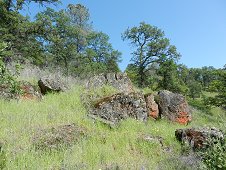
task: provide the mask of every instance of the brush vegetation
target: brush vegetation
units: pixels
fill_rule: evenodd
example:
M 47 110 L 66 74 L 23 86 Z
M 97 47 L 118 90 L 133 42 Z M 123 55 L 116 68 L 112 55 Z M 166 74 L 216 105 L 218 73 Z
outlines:
M 1 125 L 0 138 L 4 143 L 4 156 L 1 155 L 0 162 L 4 161 L 5 169 L 27 169 L 31 170 L 36 169 L 124 169 L 139 169 L 143 168 L 152 169 L 156 169 L 161 165 L 167 165 L 168 169 L 182 166 L 178 158 L 181 153 L 181 146 L 176 140 L 174 134 L 176 128 L 184 128 L 184 126 L 163 120 L 155 121 L 150 119 L 145 123 L 131 119 L 122 121 L 119 127 L 112 129 L 105 125 L 99 122 L 95 122 L 87 117 L 87 111 L 82 102 L 80 96 L 86 90 L 80 86 L 76 86 L 68 92 L 57 94 L 48 94 L 42 101 L 18 100 L 14 100 L 8 101 L 0 100 L 0 117 Z M 86 129 L 86 136 L 69 146 L 65 146 L 59 149 L 49 150 L 37 150 L 33 143 L 32 138 L 39 129 L 44 129 L 73 123 Z M 187 127 L 208 126 L 213 126 L 225 129 L 225 112 L 219 108 L 215 108 L 211 110 L 212 114 L 208 115 L 204 112 L 197 110 L 193 110 L 193 122 Z M 146 141 L 141 139 L 143 135 L 160 136 L 163 138 L 163 144 L 165 148 L 170 148 L 170 152 L 164 151 L 161 145 L 156 141 Z M 108 95 L 113 92 L 104 86 L 104 89 L 98 89 L 99 95 Z M 170 164 L 169 160 L 173 157 L 177 157 L 170 161 L 176 161 Z

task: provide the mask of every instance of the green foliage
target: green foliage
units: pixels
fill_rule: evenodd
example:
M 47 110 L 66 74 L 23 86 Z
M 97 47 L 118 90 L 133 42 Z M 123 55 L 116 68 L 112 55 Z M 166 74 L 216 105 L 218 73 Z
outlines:
M 64 68 L 64 74 L 72 74 L 76 76 L 87 76 L 87 74 L 93 75 L 94 74 L 119 71 L 118 64 L 120 60 L 121 53 L 113 49 L 112 45 L 109 42 L 109 37 L 105 34 L 101 32 L 95 32 L 92 28 L 89 11 L 86 7 L 80 4 L 69 4 L 67 8 L 58 11 L 48 8 L 44 11 L 37 14 L 35 21 L 31 22 L 29 17 L 22 16 L 19 12 L 25 3 L 35 2 L 41 4 L 58 2 L 58 0 L 28 0 L 30 1 L 20 0 L 14 1 L 8 0 L 1 2 L 0 7 L 0 41 L 8 42 L 10 45 L 8 48 L 12 55 L 7 55 L 7 62 L 31 63 L 39 66 L 58 67 Z
M 36 24 L 40 26 L 43 31 L 39 33 L 40 40 L 48 43 L 43 44 L 43 49 L 45 49 L 45 53 L 50 57 L 47 60 L 55 65 L 64 67 L 66 69 L 66 73 L 72 73 L 77 76 L 86 77 L 95 74 L 119 71 L 118 64 L 117 64 L 120 60 L 121 53 L 116 50 L 114 50 L 112 46 L 109 42 L 109 37 L 105 34 L 101 32 L 96 32 L 92 30 L 91 25 L 89 19 L 89 14 L 88 9 L 84 6 L 80 4 L 73 5 L 69 3 L 67 9 L 57 12 L 52 9 L 48 8 L 45 12 L 39 13 L 36 17 Z
M 226 142 L 224 138 L 223 141 L 219 139 L 212 139 L 208 141 L 207 140 L 209 147 L 205 150 L 200 152 L 200 156 L 202 157 L 203 161 L 207 166 L 208 169 L 215 170 L 225 170 L 226 168 Z
M 16 95 L 21 93 L 20 86 L 19 82 L 17 81 L 17 77 L 19 74 L 20 69 L 20 65 L 16 65 L 16 70 L 15 74 L 12 74 L 7 68 L 4 62 L 3 63 L 3 58 L 6 56 L 7 52 L 5 52 L 7 47 L 7 44 L 5 43 L 0 43 L 0 83 L 2 86 L 6 86 L 6 88 L 9 88 L 11 94 Z
M 87 169 L 103 169 L 115 167 L 117 166 L 122 169 L 140 169 L 143 167 L 147 169 L 158 169 L 160 163 L 164 163 L 163 169 L 172 169 L 176 167 L 184 167 L 185 165 L 180 163 L 180 143 L 177 142 L 174 135 L 175 129 L 184 128 L 184 126 L 163 120 L 155 121 L 150 119 L 145 123 L 130 119 L 123 121 L 117 129 L 111 129 L 104 125 L 87 118 L 87 107 L 83 105 L 80 97 L 85 89 L 77 86 L 72 89 L 64 93 L 56 94 L 50 94 L 39 102 L 35 101 L 13 101 L 7 102 L 0 99 L 0 108 L 2 108 L 0 113 L 1 123 L 0 139 L 7 141 L 5 151 L 7 158 L 6 169 Z M 32 147 L 32 138 L 35 133 L 41 129 L 47 129 L 61 125 L 70 124 L 74 123 L 79 126 L 86 128 L 89 138 L 80 140 L 69 147 L 65 147 L 58 151 L 40 151 Z M 193 111 L 193 121 L 188 126 L 188 128 L 195 126 L 212 126 L 219 127 L 219 122 L 220 118 L 216 115 L 212 116 L 206 114 L 200 111 Z M 153 136 L 162 136 L 164 148 L 170 148 L 171 152 L 165 152 L 158 141 L 142 141 L 138 140 L 142 135 Z M 107 96 L 114 93 L 114 89 L 107 86 L 103 88 L 92 92 L 92 96 Z M 214 113 L 222 114 L 221 110 L 218 111 L 214 110 Z M 222 123 L 224 123 L 226 117 L 222 116 Z M 177 159 L 170 161 L 175 156 Z
M 133 57 L 131 60 L 133 63 L 137 68 L 137 74 L 139 78 L 138 84 L 141 88 L 145 86 L 145 82 L 147 78 L 148 66 L 153 63 L 159 63 L 163 62 L 167 59 L 177 60 L 180 56 L 177 52 L 176 47 L 171 45 L 170 44 L 169 39 L 165 38 L 164 36 L 164 32 L 156 27 L 150 25 L 143 22 L 142 21 L 138 27 L 129 28 L 123 33 L 122 38 L 124 40 L 129 40 L 132 46 L 136 48 L 134 52 L 133 53 Z
M 24 4 L 28 2 L 28 3 L 33 2 L 39 3 L 39 4 L 43 5 L 45 3 L 52 3 L 59 2 L 59 0 L 14 0 L 16 1 L 10 0 L 3 0 L 3 2 L 1 2 L 3 7 L 8 11 L 13 10 L 13 11 L 17 11 L 22 9 Z
M 211 111 L 211 107 L 207 105 L 206 104 L 205 100 L 206 102 L 206 98 L 203 94 L 202 97 L 202 98 L 195 99 L 189 100 L 189 105 L 190 105 L 197 109 L 202 111 L 203 112 L 208 113 L 206 114 L 211 114 L 210 109 Z
M 177 73 L 177 67 L 176 63 L 172 60 L 166 60 L 166 61 L 161 63 L 158 72 L 159 75 L 163 77 L 162 78 L 159 83 L 159 88 L 168 90 L 174 92 L 179 93 L 186 94 L 187 90 L 187 88 L 184 84 L 182 80 L 181 82 L 180 80 Z
M 202 90 L 202 88 L 201 84 L 195 81 L 193 81 L 189 83 L 188 86 L 189 90 L 188 95 L 190 97 L 194 100 L 195 98 L 199 98 L 201 94 Z
M 214 73 L 218 76 L 218 79 L 211 82 L 209 90 L 213 92 L 215 92 L 218 94 L 214 97 L 209 97 L 207 101 L 206 99 L 206 104 L 210 105 L 219 106 L 225 108 L 226 108 L 226 70 L 219 70 Z

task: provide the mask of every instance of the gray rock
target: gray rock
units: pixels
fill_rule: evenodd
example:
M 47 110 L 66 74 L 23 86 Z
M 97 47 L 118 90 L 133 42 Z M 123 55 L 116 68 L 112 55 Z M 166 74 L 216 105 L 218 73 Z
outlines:
M 143 94 L 139 93 L 131 93 L 129 94 L 119 93 L 114 95 L 107 97 L 101 99 L 96 102 L 93 109 L 92 108 L 90 114 L 96 115 L 102 118 L 112 122 L 118 122 L 123 119 L 130 117 L 143 121 L 147 119 L 147 112 L 145 100 Z
M 158 103 L 160 111 L 160 116 L 163 117 L 167 117 L 169 120 L 183 124 L 186 124 L 191 121 L 191 112 L 189 108 L 188 104 L 184 96 L 180 94 L 173 93 L 169 91 L 165 90 L 163 90 L 158 93 Z
M 42 77 L 38 82 L 38 86 L 40 87 L 42 95 L 43 94 L 45 94 L 53 92 L 61 92 L 66 90 L 67 89 L 65 84 L 59 79 L 54 79 L 50 77 Z

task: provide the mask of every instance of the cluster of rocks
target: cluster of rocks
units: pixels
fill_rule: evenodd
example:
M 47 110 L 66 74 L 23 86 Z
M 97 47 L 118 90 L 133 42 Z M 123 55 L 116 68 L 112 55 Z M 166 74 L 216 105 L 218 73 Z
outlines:
M 120 93 L 114 94 L 110 96 L 101 98 L 94 102 L 93 108 L 90 109 L 90 113 L 91 117 L 95 119 L 103 122 L 111 126 L 126 118 L 130 117 L 138 120 L 145 121 L 149 118 L 159 119 L 166 118 L 171 121 L 186 125 L 192 120 L 191 114 L 191 110 L 184 96 L 180 94 L 174 93 L 166 90 L 162 90 L 155 94 L 144 94 L 135 91 L 129 79 L 126 74 L 108 74 L 97 76 L 89 80 L 85 87 L 90 88 L 98 88 L 103 86 L 108 85 L 112 86 L 117 89 Z M 224 140 L 224 134 L 220 130 L 213 128 L 193 128 L 189 129 L 176 129 L 175 134 L 176 139 L 182 143 L 188 143 L 193 150 L 206 148 L 209 146 L 207 142 L 216 139 Z M 159 137 L 147 136 L 143 136 L 141 140 L 148 141 L 154 141 L 160 144 L 164 151 L 170 152 L 171 149 L 163 145 L 163 138 Z M 190 157 L 185 157 L 185 162 L 189 162 Z M 192 156 L 192 161 L 194 162 L 195 157 Z
M 65 84 L 59 79 L 54 79 L 51 77 L 46 76 L 39 79 L 37 85 L 33 85 L 30 83 L 26 81 L 21 81 L 17 82 L 18 86 L 16 90 L 18 91 L 14 92 L 15 91 L 10 85 L 4 84 L 0 85 L 0 98 L 7 99 L 7 100 L 12 99 L 41 99 L 42 97 L 42 95 L 44 95 L 48 93 L 61 92 L 66 90 L 67 89 Z
M 145 121 L 149 118 L 160 119 L 164 117 L 171 121 L 180 123 L 181 124 L 187 124 L 192 120 L 191 115 L 191 111 L 185 98 L 183 95 L 170 92 L 166 90 L 162 90 L 155 94 L 144 94 L 136 91 L 132 85 L 132 83 L 126 74 L 122 73 L 110 73 L 108 74 L 103 74 L 93 77 L 87 81 L 86 86 L 87 89 L 99 88 L 108 85 L 114 87 L 119 92 L 110 96 L 104 97 L 94 101 L 92 106 L 89 111 L 89 116 L 94 119 L 108 124 L 113 126 L 122 120 L 130 117 L 138 120 Z M 85 133 L 84 129 L 80 128 L 74 124 L 70 124 L 51 128 L 51 129 L 42 130 L 35 134 L 33 138 L 33 142 L 36 148 L 40 149 L 47 148 L 58 148 L 63 145 L 70 145 Z M 207 147 L 206 142 L 212 139 L 224 139 L 224 134 L 220 131 L 214 128 L 204 128 L 196 129 L 192 128 L 190 129 L 176 129 L 175 134 L 177 140 L 183 143 L 187 143 L 194 149 L 198 149 Z M 38 82 L 38 86 L 34 86 L 26 81 L 19 82 L 20 88 L 23 92 L 19 97 L 23 99 L 37 99 L 48 93 L 65 91 L 67 88 L 65 84 L 59 79 L 54 79 L 50 77 L 42 77 Z M 11 92 L 8 86 L 4 85 L 0 85 L 0 97 L 7 98 L 16 98 Z M 156 141 L 160 143 L 163 148 L 163 139 L 159 137 L 146 136 L 141 139 L 148 141 Z M 0 142 L 0 152 L 2 147 Z
M 182 124 L 188 124 L 191 120 L 191 112 L 187 103 L 184 96 L 165 90 L 160 91 L 157 95 L 149 94 L 145 95 L 139 92 L 135 92 L 134 88 L 130 80 L 126 74 L 120 73 L 116 74 L 109 74 L 97 76 L 94 77 L 89 80 L 86 85 L 87 88 L 96 88 L 101 87 L 104 85 L 108 85 L 112 86 L 117 89 L 121 93 L 114 94 L 114 95 L 102 98 L 95 102 L 94 107 L 90 109 L 90 114 L 98 116 L 109 121 L 116 122 L 126 118 L 131 117 L 136 119 L 145 121 L 149 116 L 155 119 L 159 119 L 165 117 L 170 120 Z

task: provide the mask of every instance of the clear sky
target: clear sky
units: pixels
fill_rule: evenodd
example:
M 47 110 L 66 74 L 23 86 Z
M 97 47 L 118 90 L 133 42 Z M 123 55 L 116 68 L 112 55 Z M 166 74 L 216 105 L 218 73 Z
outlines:
M 75 4 L 80 3 L 86 6 L 89 10 L 93 24 L 93 28 L 98 31 L 102 31 L 110 36 L 110 41 L 114 48 L 122 52 L 122 62 L 119 64 L 121 69 L 124 70 L 129 62 L 130 62 L 132 49 L 127 42 L 123 42 L 120 35 L 129 27 L 138 26 L 141 21 L 157 26 L 165 32 L 167 38 L 171 39 L 171 44 L 175 45 L 182 56 L 179 62 L 191 67 L 213 66 L 217 68 L 222 68 L 225 63 L 226 65 L 226 0 L 62 0 L 62 4 L 59 4 L 57 7 L 51 6 L 58 10 L 66 7 L 70 3 Z M 31 4 L 29 7 L 29 12 L 23 11 L 24 14 L 33 15 L 43 9 L 38 5 Z

